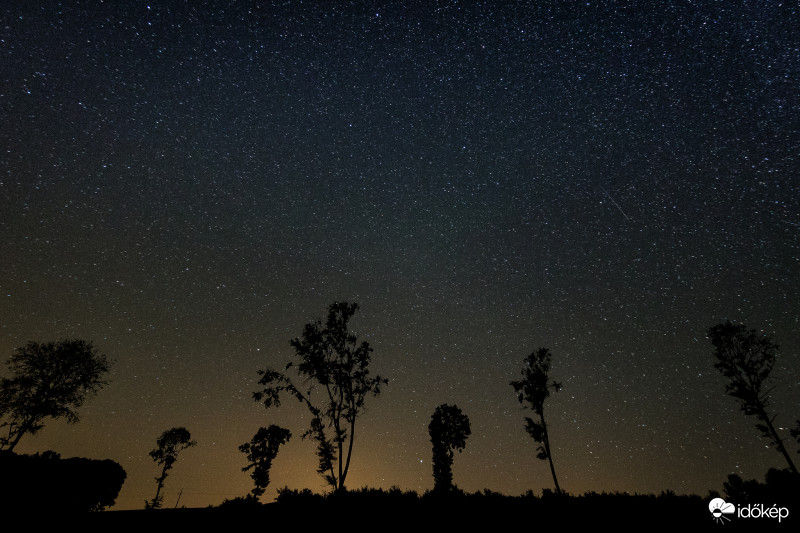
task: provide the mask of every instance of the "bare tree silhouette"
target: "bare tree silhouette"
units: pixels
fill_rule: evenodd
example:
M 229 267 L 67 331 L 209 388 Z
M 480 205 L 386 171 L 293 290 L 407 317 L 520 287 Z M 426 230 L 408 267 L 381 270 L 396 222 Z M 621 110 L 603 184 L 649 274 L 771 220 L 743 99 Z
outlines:
M 7 434 L 0 437 L 0 450 L 13 450 L 25 434 L 34 434 L 44 427 L 44 421 L 48 418 L 65 418 L 70 424 L 79 421 L 77 410 L 88 396 L 95 394 L 106 382 L 101 378 L 109 371 L 109 364 L 105 355 L 97 353 L 92 343 L 81 340 L 66 340 L 58 342 L 41 343 L 31 342 L 16 350 L 7 363 L 13 377 L 0 379 L 0 428 L 4 428 Z
M 157 448 L 148 453 L 158 465 L 163 467 L 160 477 L 156 478 L 157 484 L 157 491 L 155 496 L 152 501 L 145 503 L 145 508 L 150 509 L 155 509 L 160 508 L 163 502 L 163 498 L 160 494 L 169 471 L 173 468 L 174 464 L 177 460 L 179 453 L 187 448 L 195 446 L 196 442 L 191 440 L 190 432 L 185 427 L 174 427 L 164 432 L 157 440 Z
M 774 365 L 779 347 L 766 334 L 759 335 L 755 329 L 749 330 L 742 324 L 736 324 L 726 321 L 710 328 L 708 335 L 714 347 L 714 354 L 717 361 L 714 365 L 728 381 L 726 385 L 726 393 L 739 400 L 740 408 L 746 415 L 755 416 L 758 421 L 755 426 L 759 431 L 785 458 L 792 472 L 798 472 L 774 426 L 774 421 L 778 414 L 770 416 L 768 412 L 772 388 L 767 388 L 767 381 Z
M 433 449 L 433 460 L 434 492 L 446 492 L 453 489 L 452 474 L 453 450 L 461 452 L 464 448 L 468 437 L 471 433 L 469 418 L 455 405 L 442 404 L 435 409 L 428 427 Z
M 519 402 L 534 412 L 537 418 L 536 420 L 526 416 L 526 430 L 535 441 L 539 443 L 537 457 L 542 460 L 548 459 L 557 494 L 562 493 L 556 477 L 547 427 L 543 411 L 544 402 L 550 394 L 550 388 L 558 392 L 561 388 L 561 383 L 554 381 L 548 383 L 551 360 L 551 355 L 548 349 L 541 348 L 525 358 L 525 366 L 522 370 L 523 379 L 510 382 L 518 397 Z
M 277 455 L 280 446 L 290 440 L 292 434 L 289 430 L 276 425 L 271 425 L 267 428 L 261 427 L 254 436 L 249 443 L 244 443 L 238 449 L 247 455 L 248 465 L 241 470 L 245 471 L 252 470 L 251 476 L 255 485 L 251 492 L 256 499 L 263 494 L 270 481 L 269 476 L 272 462 Z
M 368 368 L 372 350 L 367 342 L 357 343 L 357 336 L 348 331 L 348 322 L 358 308 L 357 303 L 335 302 L 329 306 L 327 321 L 324 328 L 320 320 L 306 324 L 301 338 L 296 338 L 290 342 L 300 360 L 296 366 L 299 377 L 307 384 L 301 389 L 285 374 L 271 369 L 258 371 L 261 378 L 259 382 L 265 389 L 254 393 L 254 399 L 269 408 L 274 405 L 279 407 L 281 393 L 286 392 L 305 404 L 312 416 L 310 428 L 303 434 L 303 438 L 310 437 L 317 441 L 318 471 L 336 491 L 343 491 L 351 460 L 357 416 L 363 411 L 367 395 L 379 395 L 381 386 L 389 382 L 380 376 L 370 377 Z M 315 390 L 321 391 L 321 399 L 311 398 Z M 334 433 L 330 438 L 327 431 L 332 428 Z M 286 368 L 296 367 L 290 362 Z

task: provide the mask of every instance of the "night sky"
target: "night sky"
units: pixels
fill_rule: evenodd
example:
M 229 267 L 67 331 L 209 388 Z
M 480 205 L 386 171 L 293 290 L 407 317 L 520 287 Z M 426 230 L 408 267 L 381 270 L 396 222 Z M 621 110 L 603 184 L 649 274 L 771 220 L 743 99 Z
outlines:
M 29 340 L 89 339 L 113 361 L 108 385 L 82 407 L 80 423 L 50 422 L 38 435 L 25 437 L 15 451 L 114 459 L 129 473 L 115 508 L 141 508 L 155 493 L 156 464 L 147 455 L 164 429 L 185 425 L 199 445 L 183 453 L 166 482 L 165 505 L 204 506 L 246 494 L 253 486 L 238 448 L 262 426 L 280 423 L 295 434 L 274 462 L 266 502 L 283 486 L 324 491 L 312 442 L 300 440 L 310 417 L 295 400 L 269 411 L 252 400 L 260 368 L 282 367 L 294 356 L 289 341 L 336 300 L 360 303 L 351 327 L 374 348 L 372 369 L 391 380 L 359 420 L 348 485 L 429 491 L 433 485 L 428 423 L 436 405 L 455 402 L 470 419 L 473 433 L 454 463 L 454 482 L 465 491 L 489 489 L 511 495 L 553 487 L 547 461 L 539 461 L 510 381 L 519 379 L 524 357 L 541 346 L 553 353 L 551 376 L 565 386 L 545 403 L 556 472 L 564 490 L 698 493 L 720 489 L 729 472 L 760 480 L 769 467 L 786 467 L 725 391 L 705 330 L 727 318 L 767 332 L 783 349 L 773 372 L 775 413 L 783 437 L 800 413 L 800 11 L 786 3 L 759 1 L 591 2 L 243 2 L 200 8 L 196 2 L 8 2 L 3 9 L 0 42 L 0 351 L 3 361 Z

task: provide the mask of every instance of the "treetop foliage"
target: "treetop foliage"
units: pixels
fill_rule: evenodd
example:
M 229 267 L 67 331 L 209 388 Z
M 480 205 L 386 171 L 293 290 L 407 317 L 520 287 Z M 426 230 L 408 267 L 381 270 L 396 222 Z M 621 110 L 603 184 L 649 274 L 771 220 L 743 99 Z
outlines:
M 519 402 L 541 415 L 545 399 L 550 396 L 550 387 L 559 392 L 562 387 L 562 383 L 554 381 L 548 385 L 549 374 L 551 363 L 551 352 L 546 348 L 541 348 L 526 357 L 522 371 L 523 378 L 518 381 L 512 381 L 511 384 L 517 394 Z
M 0 427 L 7 428 L 7 435 L 0 438 L 0 449 L 12 450 L 24 434 L 34 434 L 44 427 L 44 421 L 49 418 L 57 419 L 64 418 L 69 423 L 79 422 L 78 408 L 82 406 L 87 397 L 96 393 L 106 382 L 103 378 L 110 366 L 106 356 L 98 353 L 90 341 L 76 340 L 43 343 L 31 342 L 17 349 L 6 364 L 13 377 L 0 379 Z
M 157 440 L 157 448 L 148 453 L 159 466 L 163 465 L 165 470 L 169 470 L 175 462 L 180 451 L 196 445 L 196 441 L 192 441 L 190 433 L 185 427 L 174 427 L 164 432 Z
M 432 443 L 434 447 L 440 447 L 461 452 L 465 448 L 467 438 L 471 433 L 470 423 L 467 415 L 463 414 L 460 408 L 456 405 L 443 404 L 436 407 L 428 427 Z
M 726 392 L 740 401 L 740 408 L 748 415 L 759 414 L 759 409 L 769 407 L 769 390 L 762 390 L 775 364 L 779 346 L 773 343 L 768 335 L 760 334 L 754 329 L 749 330 L 742 324 L 735 324 L 727 321 L 708 329 L 708 335 L 715 349 L 716 362 L 714 366 L 729 380 L 726 384 Z

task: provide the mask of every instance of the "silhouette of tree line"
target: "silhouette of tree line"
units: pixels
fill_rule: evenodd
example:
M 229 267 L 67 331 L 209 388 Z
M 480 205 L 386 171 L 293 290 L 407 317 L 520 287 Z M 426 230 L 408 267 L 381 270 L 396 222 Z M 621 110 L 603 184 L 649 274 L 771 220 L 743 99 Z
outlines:
M 117 463 L 76 458 L 63 460 L 54 452 L 29 457 L 12 453 L 24 435 L 37 433 L 48 419 L 66 419 L 70 424 L 79 421 L 77 409 L 106 383 L 103 378 L 110 368 L 106 356 L 98 353 L 91 343 L 79 339 L 39 344 L 32 342 L 16 350 L 6 364 L 12 377 L 0 379 L 0 466 L 5 478 L 3 502 L 39 502 L 30 485 L 67 476 L 91 481 L 92 487 L 72 491 L 73 498 L 55 498 L 74 510 L 99 510 L 112 506 L 126 475 Z M 252 397 L 267 408 L 278 407 L 283 396 L 288 395 L 303 403 L 311 415 L 310 427 L 301 435 L 317 443 L 318 470 L 335 494 L 345 494 L 345 482 L 350 468 L 357 418 L 364 410 L 367 396 L 377 396 L 389 380 L 369 373 L 372 348 L 349 330 L 348 323 L 358 309 L 357 303 L 335 302 L 329 306 L 326 323 L 319 320 L 306 324 L 301 336 L 290 341 L 298 360 L 289 362 L 282 372 L 269 368 L 258 371 L 260 388 Z M 772 414 L 768 381 L 779 349 L 768 336 L 729 321 L 708 329 L 718 369 L 726 379 L 726 393 L 736 399 L 745 415 L 756 417 L 756 428 L 788 462 L 787 474 L 773 473 L 767 477 L 797 486 L 797 470 L 775 426 L 776 414 Z M 552 391 L 559 391 L 562 385 L 549 377 L 552 356 L 547 348 L 540 348 L 525 358 L 520 380 L 510 382 L 519 402 L 534 415 L 524 418 L 526 431 L 537 444 L 537 457 L 549 463 L 556 495 L 564 494 L 557 479 L 543 404 Z M 432 444 L 434 493 L 441 495 L 458 492 L 453 482 L 452 465 L 455 450 L 462 451 L 471 432 L 469 419 L 456 405 L 442 404 L 435 408 L 428 429 Z M 281 446 L 293 436 L 288 429 L 272 425 L 259 428 L 251 441 L 238 447 L 248 460 L 242 471 L 250 471 L 254 486 L 247 499 L 255 503 L 270 483 L 270 470 Z M 162 433 L 149 455 L 161 469 L 154 498 L 144 503 L 147 509 L 162 508 L 164 483 L 182 451 L 196 445 L 186 427 L 174 427 Z M 754 492 L 759 485 L 731 475 L 724 488 L 731 493 Z M 790 435 L 800 443 L 800 419 Z M 288 498 L 286 490 L 279 494 L 279 500 Z M 297 376 L 286 374 L 291 369 Z

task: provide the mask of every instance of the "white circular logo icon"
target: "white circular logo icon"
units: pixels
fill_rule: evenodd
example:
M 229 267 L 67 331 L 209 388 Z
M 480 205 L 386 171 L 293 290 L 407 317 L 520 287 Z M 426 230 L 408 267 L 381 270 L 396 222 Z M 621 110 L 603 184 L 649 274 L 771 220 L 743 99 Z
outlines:
M 723 516 L 735 513 L 735 504 L 725 502 L 722 498 L 714 498 L 709 503 L 709 510 L 712 514 L 714 520 L 723 523 L 726 521 L 730 521 L 730 518 Z

